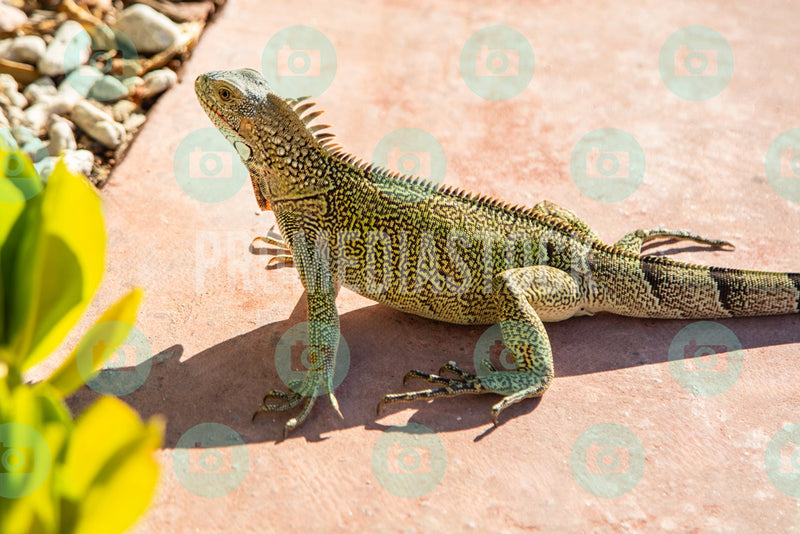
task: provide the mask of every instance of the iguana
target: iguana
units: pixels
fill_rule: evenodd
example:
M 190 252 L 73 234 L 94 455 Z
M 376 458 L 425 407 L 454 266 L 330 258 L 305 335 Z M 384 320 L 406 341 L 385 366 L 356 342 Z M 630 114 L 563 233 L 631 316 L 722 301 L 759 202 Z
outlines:
M 684 239 L 714 247 L 733 246 L 724 241 L 709 239 L 684 231 L 635 230 L 612 245 L 606 244 L 572 212 L 544 200 L 530 209 L 393 172 L 353 157 L 336 144 L 326 125 L 308 126 L 319 114 L 306 99 L 285 99 L 276 94 L 257 70 L 213 71 L 199 76 L 194 84 L 198 99 L 210 119 L 235 148 L 248 170 L 260 209 L 273 209 L 283 240 L 267 240 L 288 250 L 307 293 L 311 369 L 303 380 L 289 385 L 290 392 L 268 391 L 258 412 L 284 411 L 304 403 L 300 414 L 286 422 L 285 435 L 306 420 L 317 396 L 324 393 L 341 418 L 333 388 L 333 373 L 340 332 L 335 299 L 340 284 L 366 297 L 412 314 L 457 324 L 499 325 L 503 343 L 513 354 L 514 370 L 495 369 L 487 358 L 478 374 L 468 372 L 449 362 L 434 375 L 412 369 L 403 380 L 420 379 L 438 387 L 410 393 L 385 395 L 377 408 L 399 402 L 466 394 L 499 393 L 504 397 L 490 409 L 494 424 L 505 408 L 524 399 L 543 395 L 554 375 L 550 344 L 543 322 L 604 312 L 633 317 L 676 319 L 703 319 L 797 313 L 800 309 L 800 274 L 750 271 L 701 266 L 640 253 L 643 243 L 660 238 Z

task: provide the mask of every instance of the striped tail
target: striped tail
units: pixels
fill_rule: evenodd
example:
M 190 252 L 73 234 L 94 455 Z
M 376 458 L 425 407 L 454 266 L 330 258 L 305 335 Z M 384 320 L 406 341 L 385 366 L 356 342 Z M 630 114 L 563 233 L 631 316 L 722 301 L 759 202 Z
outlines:
M 661 256 L 638 256 L 607 250 L 600 253 L 599 261 L 591 267 L 592 275 L 598 286 L 598 303 L 604 311 L 634 317 L 685 319 L 704 319 L 791 314 L 800 312 L 800 273 L 763 272 L 704 266 L 680 262 Z

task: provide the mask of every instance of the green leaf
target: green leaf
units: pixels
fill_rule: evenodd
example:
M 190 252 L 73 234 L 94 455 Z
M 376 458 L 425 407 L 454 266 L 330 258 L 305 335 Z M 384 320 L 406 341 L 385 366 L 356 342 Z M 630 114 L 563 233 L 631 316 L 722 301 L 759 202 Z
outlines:
M 7 340 L 16 363 L 24 370 L 39 362 L 60 343 L 88 304 L 100 281 L 104 264 L 105 234 L 99 198 L 97 194 L 85 178 L 71 173 L 60 160 L 50 176 L 45 191 L 28 201 L 22 214 L 10 233 L 9 242 L 17 238 L 16 255 L 12 268 L 6 269 L 4 254 L 3 284 L 6 289 Z
M 118 345 L 123 343 L 128 335 L 136 317 L 136 311 L 142 299 L 142 290 L 134 289 L 103 313 L 95 324 L 107 323 L 110 327 L 104 330 L 105 340 L 109 345 Z M 84 385 L 84 378 L 79 369 L 78 362 L 79 344 L 69 356 L 53 374 L 39 385 L 47 384 L 55 389 L 63 396 L 67 396 Z M 93 371 L 99 370 L 103 362 L 100 357 L 95 358 L 93 353 L 92 366 Z
M 113 397 L 103 397 L 85 412 L 76 422 L 62 474 L 64 483 L 63 496 L 78 507 L 74 516 L 75 524 L 67 529 L 77 533 L 122 532 L 131 526 L 139 515 L 144 512 L 153 495 L 158 478 L 158 464 L 154 457 L 155 452 L 162 444 L 164 424 L 161 418 L 155 417 L 143 425 L 136 413 L 121 401 Z

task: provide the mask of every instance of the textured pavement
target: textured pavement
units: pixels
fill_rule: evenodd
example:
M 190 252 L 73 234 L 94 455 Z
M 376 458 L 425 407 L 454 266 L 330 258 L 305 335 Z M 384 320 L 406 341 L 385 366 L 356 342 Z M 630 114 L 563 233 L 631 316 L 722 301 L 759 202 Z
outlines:
M 320 399 L 309 421 L 285 441 L 279 441 L 287 414 L 249 419 L 267 389 L 281 388 L 274 357 L 280 337 L 307 317 L 297 272 L 291 268 L 264 269 L 270 255 L 250 252 L 250 240 L 275 224 L 272 212 L 259 213 L 249 183 L 223 203 L 199 202 L 180 189 L 172 168 L 178 146 L 190 132 L 211 126 L 194 97 L 194 77 L 208 70 L 261 67 L 262 52 L 273 34 L 297 24 L 321 31 L 335 48 L 337 67 L 331 86 L 316 99 L 344 148 L 368 160 L 382 137 L 399 128 L 420 128 L 436 137 L 448 159 L 445 182 L 530 206 L 545 198 L 575 211 L 608 243 L 637 228 L 677 228 L 732 241 L 736 251 L 708 251 L 686 243 L 656 249 L 698 263 L 767 270 L 800 271 L 800 204 L 778 193 L 768 182 L 764 159 L 777 136 L 800 125 L 798 5 L 788 2 L 631 2 L 626 5 L 586 2 L 471 5 L 449 1 L 419 7 L 392 1 L 381 6 L 349 2 L 266 3 L 254 0 L 232 0 L 203 36 L 177 85 L 159 100 L 137 140 L 102 192 L 109 236 L 106 276 L 92 311 L 75 334 L 86 330 L 102 309 L 134 285 L 146 289 L 138 325 L 156 355 L 145 384 L 122 398 L 145 417 L 161 412 L 168 418 L 162 480 L 150 511 L 135 532 L 422 531 L 800 531 L 800 483 L 790 477 L 800 471 L 800 440 L 775 450 L 780 429 L 800 422 L 800 319 L 795 316 L 718 321 L 742 344 L 741 358 L 690 369 L 696 373 L 740 371 L 726 390 L 705 397 L 686 387 L 669 361 L 670 347 L 690 321 L 637 320 L 605 315 L 548 325 L 557 377 L 545 396 L 507 409 L 497 430 L 491 427 L 489 409 L 499 397 L 458 398 L 390 408 L 376 419 L 375 406 L 384 393 L 406 391 L 401 378 L 411 367 L 434 372 L 449 359 L 471 369 L 475 347 L 486 328 L 453 326 L 403 314 L 342 289 L 338 299 L 342 333 L 350 351 L 350 368 L 337 394 L 344 422 Z M 536 57 L 532 80 L 518 96 L 497 102 L 479 97 L 465 82 L 458 66 L 462 49 L 475 32 L 499 24 L 523 34 Z M 600 128 L 620 128 L 637 141 L 645 158 L 644 181 L 624 200 L 603 203 L 583 194 L 571 175 L 571 156 L 586 134 Z M 671 91 L 659 70 L 659 53 L 672 34 L 695 24 L 722 34 L 733 56 L 732 76 L 717 95 L 697 102 Z M 225 424 L 241 437 L 245 449 L 220 448 L 221 468 L 210 474 L 194 468 L 218 496 L 206 496 L 175 473 L 173 452 L 186 453 L 184 434 L 203 423 Z M 388 428 L 408 422 L 426 426 L 436 435 L 388 447 L 383 463 L 372 458 L 374 449 L 385 446 Z M 403 487 L 392 486 L 403 453 L 420 460 Z M 85 387 L 69 403 L 79 411 L 97 396 Z M 699 49 L 722 76 L 724 51 Z

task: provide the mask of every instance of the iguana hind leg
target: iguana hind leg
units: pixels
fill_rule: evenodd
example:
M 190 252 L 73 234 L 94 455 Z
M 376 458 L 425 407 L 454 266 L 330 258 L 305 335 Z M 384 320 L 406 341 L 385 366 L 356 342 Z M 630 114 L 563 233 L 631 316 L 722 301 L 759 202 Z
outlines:
M 600 241 L 599 236 L 571 210 L 562 207 L 550 201 L 545 200 L 536 204 L 532 210 L 557 218 L 566 223 L 574 229 L 584 234 L 591 240 Z
M 508 270 L 498 274 L 493 281 L 493 295 L 496 313 L 496 320 L 503 342 L 513 357 L 514 368 L 506 370 L 495 368 L 487 358 L 481 360 L 481 372 L 477 375 L 461 370 L 452 361 L 441 368 L 438 375 L 412 370 L 404 378 L 404 383 L 412 379 L 419 379 L 442 387 L 414 392 L 386 395 L 378 404 L 378 413 L 387 405 L 424 399 L 472 394 L 494 393 L 503 395 L 502 399 L 492 407 L 491 414 L 493 422 L 498 425 L 498 415 L 509 406 L 528 398 L 541 396 L 548 387 L 554 376 L 551 350 L 546 331 L 537 311 L 553 316 L 571 313 L 581 308 L 582 302 L 577 281 L 568 274 L 548 266 L 541 265 Z M 439 376 L 445 372 L 453 373 L 457 378 Z
M 727 241 L 707 238 L 686 231 L 658 229 L 654 230 L 643 230 L 639 229 L 628 233 L 615 243 L 615 246 L 641 255 L 641 249 L 644 243 L 657 239 L 665 239 L 669 238 L 681 240 L 686 240 L 715 247 L 726 247 L 735 248 L 734 245 Z

